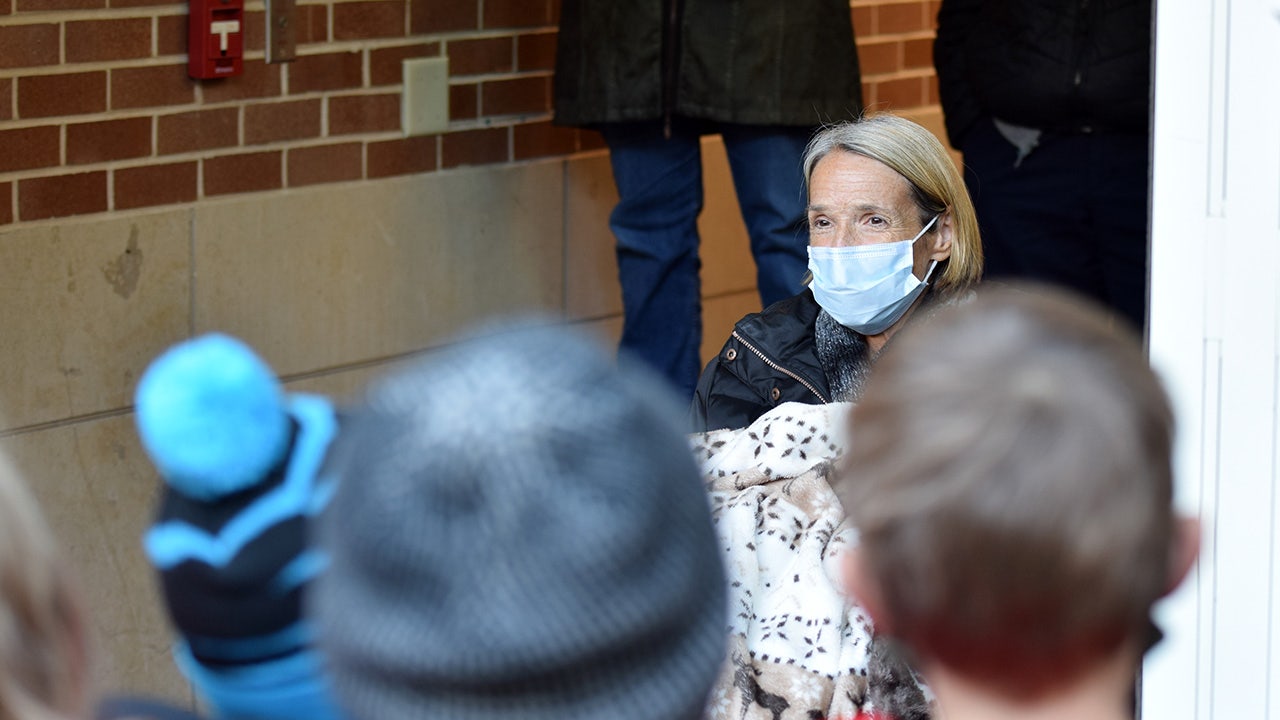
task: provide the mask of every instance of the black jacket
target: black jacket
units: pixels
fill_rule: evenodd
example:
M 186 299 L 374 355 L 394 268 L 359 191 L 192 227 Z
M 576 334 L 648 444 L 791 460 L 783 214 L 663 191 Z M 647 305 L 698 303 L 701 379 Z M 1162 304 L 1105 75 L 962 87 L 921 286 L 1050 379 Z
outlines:
M 817 355 L 815 341 L 815 323 L 821 308 L 807 289 L 801 294 L 774 304 L 762 312 L 748 315 L 737 323 L 733 333 L 716 358 L 709 363 L 700 378 L 690 412 L 690 423 L 692 432 L 745 427 L 772 408 L 786 402 L 796 401 L 811 404 L 824 404 L 830 401 L 828 382 Z
M 806 126 L 856 117 L 861 109 L 861 86 L 848 0 L 562 0 L 555 80 L 556 123 L 578 125 L 669 119 L 674 116 L 743 124 Z
M 954 147 L 962 148 L 965 137 L 980 119 L 994 117 L 1016 125 L 1069 133 L 1088 132 L 1146 133 L 1149 121 L 1151 62 L 1152 0 L 944 0 L 939 11 L 934 56 L 948 134 Z

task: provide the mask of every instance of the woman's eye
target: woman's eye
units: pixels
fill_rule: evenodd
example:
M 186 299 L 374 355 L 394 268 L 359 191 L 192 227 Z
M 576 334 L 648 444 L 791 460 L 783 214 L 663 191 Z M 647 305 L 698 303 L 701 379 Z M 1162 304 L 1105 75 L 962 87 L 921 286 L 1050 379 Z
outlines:
M 884 226 L 887 222 L 883 217 L 879 216 L 870 216 L 867 221 L 870 225 L 878 227 Z
M 814 218 L 810 223 L 811 227 L 815 229 L 826 229 L 831 227 L 831 222 L 828 218 L 822 217 Z

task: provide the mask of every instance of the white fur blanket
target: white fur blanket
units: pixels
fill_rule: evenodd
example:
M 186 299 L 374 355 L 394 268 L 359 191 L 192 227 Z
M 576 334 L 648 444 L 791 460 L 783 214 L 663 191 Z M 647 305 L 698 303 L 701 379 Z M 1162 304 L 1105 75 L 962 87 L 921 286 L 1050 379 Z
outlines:
M 729 656 L 711 696 L 706 716 L 714 720 L 852 718 L 862 711 L 881 710 L 903 720 L 928 718 L 928 700 L 913 673 L 874 639 L 870 618 L 841 593 L 840 551 L 858 540 L 830 484 L 832 461 L 842 455 L 849 404 L 819 406 L 790 403 L 775 408 L 747 428 L 694 435 L 691 440 L 706 483 L 730 582 Z

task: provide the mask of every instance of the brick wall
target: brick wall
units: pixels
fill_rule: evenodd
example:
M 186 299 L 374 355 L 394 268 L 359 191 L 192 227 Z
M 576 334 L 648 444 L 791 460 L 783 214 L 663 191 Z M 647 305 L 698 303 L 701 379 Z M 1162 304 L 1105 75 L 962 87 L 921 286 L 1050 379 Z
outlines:
M 938 104 L 937 84 L 932 62 L 932 44 L 940 0 L 907 0 L 903 2 L 884 2 L 880 0 L 851 0 L 852 16 L 857 39 L 863 84 L 863 101 L 870 109 L 900 111 L 913 110 Z
M 76 215 L 197 202 L 204 198 L 433 171 L 463 165 L 510 162 L 601 147 L 598 135 L 549 125 L 558 0 L 326 0 L 298 5 L 299 60 L 285 65 L 264 64 L 263 3 L 251 0 L 246 4 L 246 62 L 243 76 L 216 81 L 192 82 L 185 74 L 186 5 L 154 0 L 0 0 L 0 226 Z M 876 109 L 908 110 L 937 103 L 929 46 L 938 2 L 851 0 L 851 12 L 859 40 L 866 103 Z M 450 129 L 442 135 L 405 138 L 400 132 L 400 63 L 404 58 L 443 55 L 450 57 Z

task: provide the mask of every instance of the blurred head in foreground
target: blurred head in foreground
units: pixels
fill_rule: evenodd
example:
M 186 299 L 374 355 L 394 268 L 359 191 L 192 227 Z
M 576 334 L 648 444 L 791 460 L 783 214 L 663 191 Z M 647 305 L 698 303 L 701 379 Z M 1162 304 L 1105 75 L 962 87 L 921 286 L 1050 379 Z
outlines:
M 311 597 L 341 703 L 357 720 L 393 720 L 427 717 L 478 718 L 622 718 L 676 720 L 698 717 L 724 654 L 725 582 L 706 500 L 674 403 L 656 378 L 616 365 L 602 350 L 564 328 L 517 329 L 461 342 L 371 387 L 363 405 L 345 422 L 328 461 L 339 488 L 320 522 L 319 540 L 333 560 Z
M 57 549 L 55 540 L 36 502 L 5 458 L 0 457 L 0 718 L 16 720 L 51 720 L 86 716 L 88 708 L 88 673 L 85 623 L 69 571 Z
M 985 290 L 974 302 L 946 310 L 907 332 L 879 363 L 855 412 L 844 497 L 862 539 L 846 565 L 850 589 L 869 608 L 879 631 L 898 637 L 915 653 L 944 710 L 965 693 L 1018 704 L 1054 701 L 1105 687 L 1103 703 L 1120 710 L 1130 694 L 1133 668 L 1149 636 L 1151 604 L 1179 583 L 1194 560 L 1199 535 L 1195 521 L 1177 522 L 1172 508 L 1171 453 L 1173 421 L 1169 403 L 1135 336 L 1108 320 L 1103 310 L 1053 290 Z

